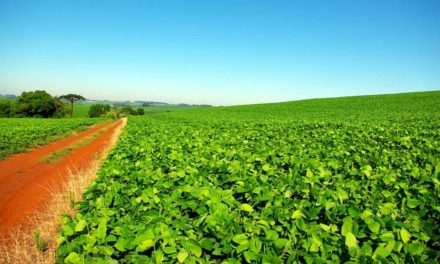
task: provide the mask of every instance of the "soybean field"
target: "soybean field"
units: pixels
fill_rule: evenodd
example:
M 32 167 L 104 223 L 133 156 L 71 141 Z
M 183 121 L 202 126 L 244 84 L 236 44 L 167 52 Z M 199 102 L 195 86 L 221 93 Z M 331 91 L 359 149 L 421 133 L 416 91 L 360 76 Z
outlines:
M 84 194 L 84 200 L 78 204 L 78 214 L 73 217 L 64 217 L 59 235 L 58 262 L 64 263 L 354 263 L 438 263 L 440 246 L 440 91 L 405 94 L 319 99 L 273 104 L 207 108 L 129 118 L 128 123 L 118 143 L 104 162 L 95 181 Z
M 103 119 L 80 118 L 66 119 L 55 119 L 33 118 L 0 118 L 0 159 L 6 158 L 10 154 L 25 152 L 30 148 L 37 147 L 52 141 L 70 136 L 73 132 L 77 132 L 85 130 L 88 127 L 103 121 Z

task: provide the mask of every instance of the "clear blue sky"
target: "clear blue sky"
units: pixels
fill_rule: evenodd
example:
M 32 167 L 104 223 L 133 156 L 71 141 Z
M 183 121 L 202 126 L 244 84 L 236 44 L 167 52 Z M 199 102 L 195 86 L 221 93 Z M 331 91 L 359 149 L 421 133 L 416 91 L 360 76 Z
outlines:
M 54 95 L 77 93 L 92 99 L 131 100 L 147 100 L 225 105 L 285 101 L 307 98 L 433 90 L 440 90 L 440 1 L 419 1 L 415 0 L 381 1 L 206 1 L 40 1 L 0 0 L 0 93 L 18 94 L 25 90 L 44 89 Z

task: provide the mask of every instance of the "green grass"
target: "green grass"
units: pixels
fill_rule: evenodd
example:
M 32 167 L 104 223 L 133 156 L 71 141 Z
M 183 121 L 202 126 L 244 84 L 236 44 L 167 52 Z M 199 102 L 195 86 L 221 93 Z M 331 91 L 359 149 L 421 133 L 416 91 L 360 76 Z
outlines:
M 438 263 L 440 248 L 440 92 L 403 94 L 308 100 L 284 103 L 199 109 L 130 117 L 121 137 L 99 171 L 98 179 L 86 192 L 74 218 L 65 217 L 59 237 L 58 262 L 98 263 L 116 260 L 122 263 L 397 263 Z
M 143 107 L 145 111 L 146 114 L 162 113 L 167 112 L 183 111 L 188 110 L 201 108 L 198 106 L 190 106 L 168 105 L 159 105 L 161 106 L 157 106 Z M 90 103 L 76 103 L 75 105 L 74 103 L 74 108 L 73 117 L 86 117 L 88 116 L 88 112 L 92 104 Z M 135 105 L 131 106 L 135 109 L 136 109 L 141 106 Z
M 99 130 L 79 140 L 74 142 L 68 146 L 62 149 L 58 150 L 55 151 L 47 155 L 40 158 L 40 162 L 45 163 L 56 163 L 72 154 L 72 152 L 84 147 L 96 141 L 101 135 L 105 133 L 109 128 L 108 128 L 104 130 Z
M 0 102 L 14 102 L 15 100 L 16 99 L 12 99 L 0 97 Z
M 199 106 L 188 106 L 170 105 L 165 105 L 161 106 L 162 105 L 158 106 L 143 107 L 145 111 L 145 113 L 162 113 L 167 112 L 182 111 L 194 109 L 198 109 L 201 107 Z
M 73 117 L 77 117 L 75 118 L 82 117 L 88 117 L 88 113 L 90 108 L 92 104 L 88 103 L 76 103 L 75 105 L 74 103 L 73 113 Z M 66 116 L 69 116 L 70 112 L 69 114 Z

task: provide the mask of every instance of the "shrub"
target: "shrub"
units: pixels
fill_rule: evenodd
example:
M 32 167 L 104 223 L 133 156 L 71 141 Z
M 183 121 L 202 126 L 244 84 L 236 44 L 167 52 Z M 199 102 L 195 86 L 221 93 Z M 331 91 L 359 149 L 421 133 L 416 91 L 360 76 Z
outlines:
M 64 116 L 65 111 L 64 108 L 63 103 L 46 92 L 41 90 L 37 90 L 32 92 L 23 92 L 16 102 L 16 115 L 23 117 L 41 117 L 45 118 L 52 117 L 59 117 Z
M 101 117 L 106 115 L 110 110 L 110 106 L 107 104 L 106 105 L 100 104 L 95 104 L 90 107 L 88 115 L 90 117 Z
M 145 110 L 142 108 L 138 108 L 137 110 L 137 114 L 140 115 L 144 115 L 145 114 Z

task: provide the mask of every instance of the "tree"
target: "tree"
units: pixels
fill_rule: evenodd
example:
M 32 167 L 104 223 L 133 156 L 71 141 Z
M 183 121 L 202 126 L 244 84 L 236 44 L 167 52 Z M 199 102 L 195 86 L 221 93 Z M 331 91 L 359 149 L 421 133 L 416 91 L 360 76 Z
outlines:
M 86 100 L 83 96 L 75 94 L 66 94 L 68 95 L 63 95 L 58 98 L 69 101 L 71 106 L 71 117 L 73 117 L 73 105 L 75 101 Z
M 144 115 L 145 113 L 144 107 L 143 109 L 142 107 L 137 109 L 137 114 L 140 115 Z
M 60 117 L 64 115 L 64 110 L 62 102 L 61 102 L 46 92 L 41 90 L 37 90 L 32 92 L 23 92 L 17 99 L 15 109 L 16 107 L 16 115 L 19 117 L 41 117 L 45 118 L 52 117 Z
M 55 111 L 54 117 L 63 117 L 67 115 L 68 110 L 66 106 L 59 97 L 54 97 L 55 103 L 56 113 Z
M 0 117 L 12 117 L 14 115 L 14 111 L 13 104 L 11 102 L 7 101 L 0 101 Z
M 125 106 L 121 109 L 121 113 L 125 115 L 125 116 L 130 115 L 136 115 L 139 113 L 131 107 L 132 106 L 127 105 Z
M 107 103 L 107 105 L 99 104 L 95 104 L 90 107 L 88 114 L 89 117 L 100 117 L 105 115 L 110 111 L 110 107 Z

